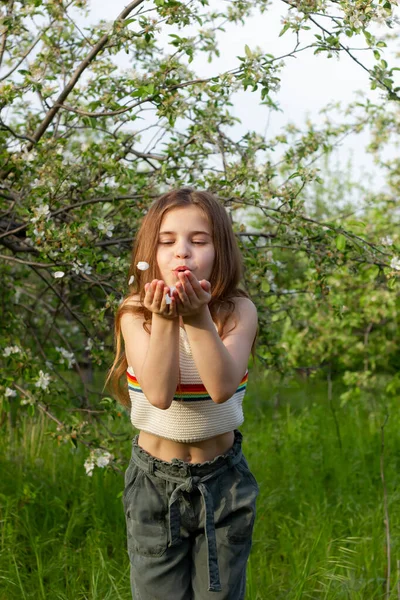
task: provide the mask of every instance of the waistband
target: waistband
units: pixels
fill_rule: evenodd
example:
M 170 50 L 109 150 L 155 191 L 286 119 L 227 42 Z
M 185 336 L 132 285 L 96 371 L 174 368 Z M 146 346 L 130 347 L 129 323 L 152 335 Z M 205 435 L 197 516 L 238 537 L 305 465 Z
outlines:
M 207 543 L 209 584 L 208 591 L 221 591 L 218 563 L 214 519 L 214 508 L 212 496 L 205 482 L 219 475 L 242 459 L 242 444 L 243 434 L 238 430 L 234 430 L 235 439 L 232 447 L 224 454 L 217 456 L 213 460 L 200 463 L 187 463 L 183 460 L 174 458 L 171 462 L 164 461 L 151 455 L 138 445 L 138 433 L 132 441 L 132 455 L 131 460 L 139 467 L 147 473 L 166 480 L 175 482 L 179 484 L 173 491 L 169 500 L 169 531 L 170 535 L 169 547 L 180 543 L 180 519 L 179 496 L 184 491 L 190 493 L 195 488 L 199 489 L 202 497 L 205 515 L 204 527 Z

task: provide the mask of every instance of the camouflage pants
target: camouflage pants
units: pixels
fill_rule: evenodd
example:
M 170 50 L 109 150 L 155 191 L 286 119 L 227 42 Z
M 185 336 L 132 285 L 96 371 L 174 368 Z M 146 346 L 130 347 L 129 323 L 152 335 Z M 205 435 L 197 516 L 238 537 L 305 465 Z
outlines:
M 250 470 L 241 448 L 243 436 L 239 430 L 234 430 L 235 440 L 231 449 L 226 453 L 203 463 L 193 464 L 177 459 L 167 462 L 152 456 L 137 444 L 139 433 L 133 438 L 131 459 L 125 474 L 125 484 L 123 502 L 127 528 L 127 546 L 130 562 L 130 579 L 133 600 L 200 600 L 212 598 L 216 600 L 244 600 L 245 594 L 247 561 L 251 550 L 253 529 L 256 513 L 256 501 L 259 491 L 258 483 Z

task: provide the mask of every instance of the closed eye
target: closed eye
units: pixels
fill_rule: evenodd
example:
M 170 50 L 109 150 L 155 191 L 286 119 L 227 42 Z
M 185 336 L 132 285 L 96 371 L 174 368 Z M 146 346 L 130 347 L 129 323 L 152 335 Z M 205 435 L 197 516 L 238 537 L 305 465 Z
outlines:
M 195 244 L 201 245 L 205 245 L 207 243 L 205 242 L 192 242 Z M 164 244 L 169 245 L 167 244 L 171 244 L 174 242 L 159 242 L 164 245 Z

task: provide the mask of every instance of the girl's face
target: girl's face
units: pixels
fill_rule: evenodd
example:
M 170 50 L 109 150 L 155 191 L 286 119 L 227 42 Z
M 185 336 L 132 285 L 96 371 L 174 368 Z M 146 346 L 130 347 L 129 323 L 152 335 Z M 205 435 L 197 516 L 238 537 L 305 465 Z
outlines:
M 168 287 L 176 284 L 179 280 L 178 276 L 174 271 L 179 265 L 184 265 L 190 269 L 198 281 L 205 279 L 209 282 L 214 261 L 215 251 L 210 228 L 207 217 L 197 206 L 192 205 L 187 207 L 177 208 L 170 211 L 164 216 L 160 228 L 157 250 L 157 262 L 161 277 Z

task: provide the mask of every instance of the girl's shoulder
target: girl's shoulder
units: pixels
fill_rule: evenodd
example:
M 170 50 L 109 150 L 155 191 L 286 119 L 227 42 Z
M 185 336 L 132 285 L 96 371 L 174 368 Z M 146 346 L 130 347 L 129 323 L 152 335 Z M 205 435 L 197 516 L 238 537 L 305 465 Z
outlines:
M 255 305 L 250 298 L 243 296 L 237 296 L 229 299 L 234 303 L 234 308 L 230 316 L 239 316 L 244 311 L 248 310 L 253 311 L 257 309 Z M 225 314 L 229 314 L 230 310 L 227 305 L 221 307 L 220 313 L 225 316 Z
M 243 296 L 238 296 L 231 298 L 234 304 L 234 308 L 231 313 L 227 306 L 221 308 L 219 313 L 224 323 L 227 314 L 228 316 L 224 325 L 222 335 L 222 339 L 235 330 L 237 326 L 241 323 L 257 322 L 258 320 L 256 307 L 250 298 Z

